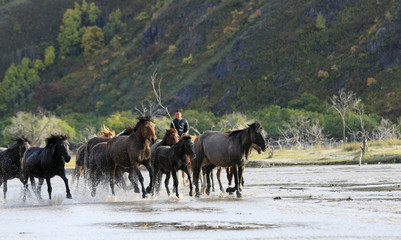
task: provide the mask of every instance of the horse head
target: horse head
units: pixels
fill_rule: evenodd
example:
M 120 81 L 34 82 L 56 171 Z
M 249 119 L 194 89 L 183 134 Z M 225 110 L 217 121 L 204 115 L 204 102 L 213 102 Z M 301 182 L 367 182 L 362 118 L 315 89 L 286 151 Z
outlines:
M 52 153 L 52 156 L 61 157 L 64 161 L 68 163 L 69 162 L 71 158 L 68 152 L 69 148 L 69 144 L 67 140 L 68 137 L 63 135 L 51 135 L 50 137 L 46 139 L 46 148 L 50 148 Z
M 138 120 L 139 120 L 135 127 L 134 128 L 134 133 L 139 132 L 139 133 L 143 138 L 148 140 L 152 143 L 155 143 L 157 139 L 157 137 L 154 128 L 155 126 L 153 121 L 151 117 L 149 116 L 145 116 L 147 117 L 139 117 Z
M 19 155 L 20 156 L 22 157 L 27 149 L 30 147 L 31 142 L 24 136 L 19 136 L 13 139 L 13 140 L 17 142 L 18 147 L 18 151 Z
M 166 132 L 164 138 L 163 136 L 163 141 L 165 145 L 170 146 L 171 146 L 178 142 L 179 141 L 179 137 L 178 132 L 175 128 L 169 128 L 171 129 L 166 129 Z
M 187 135 L 183 135 L 180 140 L 181 141 L 183 142 L 183 146 L 184 146 L 185 153 L 189 155 L 191 159 L 195 158 L 194 143 L 191 136 Z
M 259 122 L 255 121 L 255 122 L 249 125 L 248 123 L 248 126 L 250 130 L 250 134 L 251 142 L 259 147 L 261 147 L 260 148 L 262 152 L 266 151 L 267 147 L 267 141 L 266 143 L 265 133 L 263 129 L 263 128 Z M 259 150 L 258 151 L 259 153 Z

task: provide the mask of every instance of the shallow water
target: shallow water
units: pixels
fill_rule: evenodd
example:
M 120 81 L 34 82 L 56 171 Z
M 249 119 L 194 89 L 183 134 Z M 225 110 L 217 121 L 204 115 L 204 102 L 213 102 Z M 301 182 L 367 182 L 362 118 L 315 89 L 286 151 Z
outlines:
M 204 239 L 380 239 L 401 239 L 401 165 L 389 165 L 341 166 L 295 167 L 267 168 L 259 169 L 249 168 L 245 170 L 245 185 L 242 199 L 218 191 L 212 192 L 210 196 L 202 195 L 199 199 L 188 196 L 189 189 L 179 186 L 180 198 L 168 197 L 163 186 L 159 196 L 142 199 L 140 194 L 118 190 L 113 198 L 107 186 L 99 188 L 97 197 L 92 198 L 82 185 L 78 188 L 71 185 L 73 200 L 65 199 L 65 190 L 62 180 L 57 177 L 52 179 L 53 191 L 53 199 L 48 201 L 46 184 L 42 188 L 43 200 L 39 201 L 34 197 L 28 198 L 26 204 L 22 200 L 22 184 L 16 180 L 9 181 L 7 201 L 0 203 L 0 239 L 69 239 L 73 238 L 86 239 L 133 239 L 137 237 L 145 238 Z

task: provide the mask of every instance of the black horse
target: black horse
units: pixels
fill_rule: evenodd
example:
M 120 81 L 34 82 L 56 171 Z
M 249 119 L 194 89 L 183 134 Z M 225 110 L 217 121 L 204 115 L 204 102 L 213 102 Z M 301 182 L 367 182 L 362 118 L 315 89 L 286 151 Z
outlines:
M 5 150 L 0 152 L 0 187 L 3 183 L 3 191 L 4 195 L 3 196 L 6 200 L 7 186 L 7 181 L 15 178 L 19 178 L 23 183 L 22 174 L 21 176 L 22 170 L 22 166 L 21 166 L 23 154 L 29 147 L 30 142 L 27 138 L 23 136 L 19 136 L 19 137 L 12 139 L 17 142 L 9 148 Z
M 24 194 L 24 201 L 26 198 L 26 192 L 28 188 L 28 178 L 31 180 L 32 188 L 35 192 L 35 182 L 34 177 L 39 178 L 39 184 L 36 190 L 37 196 L 40 200 L 40 194 L 41 188 L 45 178 L 47 183 L 49 198 L 50 200 L 52 189 L 50 179 L 57 175 L 61 177 L 65 184 L 67 196 L 66 197 L 70 199 L 72 198 L 65 173 L 65 163 L 70 161 L 71 157 L 68 153 L 69 145 L 66 136 L 60 135 L 52 135 L 46 139 L 46 145 L 44 148 L 34 147 L 27 150 L 24 155 L 23 168 L 23 181 L 25 189 Z
M 176 196 L 179 197 L 178 190 L 178 179 L 176 174 L 178 170 L 184 171 L 188 176 L 190 184 L 190 191 L 189 195 L 192 196 L 192 184 L 190 175 L 188 167 L 188 160 L 187 156 L 188 154 L 191 158 L 195 158 L 194 145 L 191 136 L 183 136 L 179 141 L 172 146 L 161 146 L 156 149 L 155 154 L 151 158 L 152 165 L 154 169 L 154 179 L 152 182 L 152 195 L 154 192 L 156 181 L 159 186 L 160 184 L 161 178 L 158 172 L 162 171 L 166 174 L 165 185 L 168 196 L 170 193 L 168 186 L 170 176 L 170 172 L 173 177 Z M 156 188 L 159 189 L 159 187 Z

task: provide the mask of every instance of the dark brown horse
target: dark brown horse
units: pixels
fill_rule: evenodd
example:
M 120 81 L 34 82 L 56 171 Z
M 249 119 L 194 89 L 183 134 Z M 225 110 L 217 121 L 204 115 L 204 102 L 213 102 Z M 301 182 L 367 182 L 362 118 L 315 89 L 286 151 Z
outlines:
M 28 177 L 31 181 L 32 187 L 35 192 L 35 182 L 34 177 L 39 178 L 39 184 L 36 193 L 39 199 L 41 198 L 40 193 L 41 188 L 45 178 L 47 183 L 49 198 L 50 200 L 52 189 L 50 179 L 56 175 L 60 176 L 65 183 L 67 198 L 72 198 L 65 173 L 65 163 L 70 161 L 71 157 L 68 153 L 69 145 L 66 136 L 60 135 L 53 135 L 46 139 L 46 145 L 44 148 L 36 147 L 29 148 L 24 154 L 23 167 L 23 180 L 25 189 L 24 194 L 24 201 L 26 198 L 26 192 L 28 189 Z
M 22 175 L 22 160 L 24 152 L 29 148 L 30 141 L 24 136 L 20 136 L 13 139 L 16 143 L 7 149 L 0 152 L 0 187 L 3 183 L 3 196 L 6 200 L 7 186 L 7 181 L 15 178 L 19 178 L 21 182 L 23 182 Z
M 106 180 L 108 175 L 107 172 L 107 161 L 106 157 L 107 149 L 107 142 L 101 142 L 92 147 L 92 152 L 89 158 L 89 164 L 91 184 L 92 189 L 91 194 L 93 198 L 96 194 L 96 189 L 99 183 Z M 116 167 L 116 182 L 121 184 L 122 187 L 126 192 L 127 188 L 125 181 L 123 177 L 125 170 L 120 167 Z M 135 178 L 135 183 L 133 187 L 138 194 L 140 192 Z
M 253 143 L 260 147 L 262 151 L 265 151 L 267 147 L 265 136 L 262 126 L 256 121 L 244 129 L 232 131 L 231 133 L 224 133 L 213 131 L 208 131 L 200 135 L 196 147 L 196 157 L 194 169 L 194 177 L 196 196 L 200 196 L 199 187 L 199 179 L 201 167 L 204 162 L 211 163 L 216 166 L 223 167 L 231 167 L 233 171 L 235 182 L 235 186 L 237 197 L 241 197 L 240 188 L 240 182 L 241 182 L 245 165 L 248 161 L 248 156 Z
M 114 137 L 115 135 L 115 130 L 111 131 L 107 128 L 104 125 L 99 137 L 94 137 L 88 140 L 88 141 L 86 144 L 86 146 L 84 154 L 84 172 L 85 180 L 88 179 L 89 179 L 89 158 L 92 152 L 92 147 L 101 142 L 106 142 L 110 140 L 110 138 Z
M 192 184 L 190 175 L 188 167 L 188 161 L 187 154 L 192 158 L 196 157 L 195 156 L 194 149 L 194 145 L 192 140 L 190 136 L 183 135 L 179 141 L 172 146 L 161 146 L 157 148 L 155 152 L 152 156 L 152 166 L 154 169 L 154 178 L 152 182 L 152 194 L 154 193 L 155 185 L 156 183 L 160 184 L 160 177 L 159 172 L 163 171 L 166 175 L 165 185 L 168 196 L 170 193 L 168 185 L 170 174 L 171 173 L 173 177 L 176 196 L 179 197 L 178 190 L 178 184 L 177 171 L 180 170 L 184 171 L 187 175 L 189 179 L 190 185 L 190 191 L 189 195 L 192 196 Z
M 205 178 L 207 177 L 210 178 L 211 182 L 211 187 L 210 184 L 206 186 L 206 191 L 205 189 L 206 194 L 210 195 L 210 189 L 212 186 L 212 191 L 216 191 L 214 189 L 214 183 L 212 171 L 216 166 L 214 164 L 210 163 L 209 163 L 202 168 L 203 173 L 206 175 Z M 228 182 L 228 187 L 225 191 L 231 194 L 235 192 L 235 188 L 230 186 L 232 185 L 231 184 L 233 179 L 233 172 L 231 168 L 225 168 Z M 218 181 L 219 187 L 221 192 L 225 192 L 224 191 L 221 181 L 221 177 L 222 167 L 217 168 L 216 176 Z M 262 152 L 261 148 L 255 144 L 252 144 L 252 149 L 250 150 L 254 149 L 259 153 L 257 154 L 261 154 Z M 244 183 L 244 179 L 242 177 L 241 187 Z M 233 131 L 229 131 L 225 133 L 230 133 Z M 207 182 L 210 183 L 210 181 Z
M 153 154 L 158 147 L 163 146 L 171 146 L 178 142 L 179 140 L 179 136 L 177 131 L 175 128 L 166 129 L 166 130 L 165 134 L 162 140 L 158 140 L 153 144 L 151 146 L 151 154 Z
M 108 170 L 110 176 L 109 180 L 112 193 L 115 196 L 114 185 L 115 172 L 118 165 L 128 170 L 130 180 L 132 183 L 134 179 L 133 176 L 134 172 L 136 173 L 141 184 L 142 190 L 142 197 L 146 198 L 146 191 L 143 184 L 144 179 L 139 169 L 140 165 L 143 165 L 149 170 L 150 182 L 153 178 L 153 171 L 150 162 L 150 151 L 149 142 L 154 143 L 157 139 L 154 128 L 153 120 L 149 117 L 140 117 L 138 122 L 134 128 L 133 133 L 128 136 L 120 136 L 112 138 L 107 145 L 107 156 L 106 154 Z M 148 187 L 147 192 L 150 192 L 150 187 Z

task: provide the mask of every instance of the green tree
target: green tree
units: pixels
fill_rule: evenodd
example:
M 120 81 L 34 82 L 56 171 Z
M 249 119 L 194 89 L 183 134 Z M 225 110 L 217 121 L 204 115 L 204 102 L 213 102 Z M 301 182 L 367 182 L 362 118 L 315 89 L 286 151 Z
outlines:
M 32 64 L 33 64 L 33 69 L 35 69 L 37 71 L 43 71 L 46 67 L 42 60 L 38 59 L 37 59 L 35 60 L 34 60 Z
M 54 61 L 56 56 L 55 52 L 55 48 L 52 46 L 50 46 L 46 48 L 45 51 L 44 59 L 44 63 L 46 67 L 49 66 L 54 63 Z
M 82 19 L 81 17 L 82 13 L 78 4 L 75 4 L 75 9 L 67 9 L 63 17 L 62 22 L 63 23 L 60 27 L 60 31 L 57 39 L 59 44 L 60 50 L 64 53 L 69 53 L 73 47 L 79 47 L 83 33 L 85 32 L 85 27 L 82 26 Z
M 125 129 L 125 127 L 129 126 L 133 126 L 137 121 L 136 117 L 137 118 L 138 116 L 131 111 L 125 111 L 121 112 L 118 112 L 111 115 L 105 119 L 104 124 L 107 127 L 111 130 L 115 130 L 117 134 L 119 132 L 120 132 Z
M 83 36 L 82 37 L 81 46 L 84 50 L 84 55 L 90 55 L 94 53 L 97 50 L 101 49 L 104 45 L 104 35 L 102 29 L 96 26 L 91 26 L 86 29 L 86 30 Z
M 109 14 L 108 18 L 109 20 L 108 22 L 103 29 L 103 30 L 105 37 L 106 42 L 109 42 L 113 37 L 113 36 L 122 32 L 126 26 L 126 24 L 121 21 L 121 17 L 122 15 L 120 9 L 117 9 Z
M 324 16 L 322 15 L 324 14 L 319 13 L 317 16 L 316 23 L 316 27 L 320 30 L 325 30 L 327 28 L 326 25 L 326 20 Z
M 5 112 L 15 109 L 27 109 L 31 104 L 30 98 L 32 97 L 34 87 L 40 82 L 40 78 L 36 69 L 31 67 L 33 64 L 29 58 L 23 58 L 20 64 L 16 65 L 12 65 L 8 68 L 6 72 L 3 80 L 0 84 L 0 111 L 4 113 Z
M 84 0 L 83 0 L 80 8 L 82 12 L 82 21 L 83 25 L 87 26 L 95 24 L 101 12 L 99 8 L 93 2 L 89 4 Z

